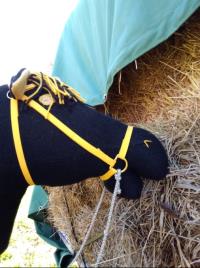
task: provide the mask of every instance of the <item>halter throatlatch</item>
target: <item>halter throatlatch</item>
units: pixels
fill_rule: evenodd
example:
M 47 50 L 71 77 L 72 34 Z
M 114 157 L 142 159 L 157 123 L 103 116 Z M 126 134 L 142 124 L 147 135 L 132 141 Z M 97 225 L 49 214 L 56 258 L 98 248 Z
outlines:
M 133 130 L 133 126 L 128 126 L 123 140 L 119 152 L 114 159 L 109 156 L 102 151 L 91 144 L 81 137 L 56 117 L 50 112 L 52 105 L 56 102 L 60 104 L 65 104 L 65 98 L 74 98 L 72 100 L 84 102 L 84 100 L 77 91 L 67 85 L 56 78 L 48 76 L 42 73 L 31 73 L 25 70 L 19 78 L 11 87 L 11 92 L 15 98 L 11 98 L 10 102 L 12 130 L 15 148 L 19 164 L 25 179 L 29 185 L 33 185 L 34 183 L 29 171 L 25 158 L 21 141 L 18 118 L 18 100 L 24 101 L 30 107 L 36 111 L 56 127 L 68 137 L 84 149 L 107 164 L 109 167 L 108 171 L 99 177 L 104 181 L 110 179 L 113 175 L 117 173 L 117 168 L 114 167 L 119 159 L 124 162 L 124 167 L 121 172 L 125 172 L 128 166 L 128 163 L 126 159 L 126 155 L 129 145 Z M 42 96 L 40 93 L 40 98 L 46 94 L 50 97 L 51 101 L 47 103 L 48 109 L 46 109 L 34 99 L 42 89 L 44 93 Z

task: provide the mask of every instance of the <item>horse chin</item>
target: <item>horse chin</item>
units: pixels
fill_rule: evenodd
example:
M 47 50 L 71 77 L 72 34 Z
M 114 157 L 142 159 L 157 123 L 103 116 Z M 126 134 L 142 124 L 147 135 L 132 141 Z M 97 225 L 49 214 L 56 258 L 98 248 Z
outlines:
M 121 194 L 120 192 L 119 197 L 122 197 L 128 199 L 136 199 L 140 198 L 143 186 L 143 183 L 140 177 L 136 175 L 132 172 L 131 171 L 127 171 L 121 175 L 122 177 L 120 184 Z M 114 177 L 113 177 L 108 180 L 104 182 L 106 188 L 112 193 L 114 192 L 115 185 L 116 181 Z

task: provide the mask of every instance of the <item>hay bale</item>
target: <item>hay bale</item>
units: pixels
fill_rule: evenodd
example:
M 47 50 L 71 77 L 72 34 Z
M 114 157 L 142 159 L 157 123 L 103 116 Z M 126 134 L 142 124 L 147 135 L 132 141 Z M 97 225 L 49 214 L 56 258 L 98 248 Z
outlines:
M 141 126 L 155 133 L 162 141 L 169 155 L 171 172 L 167 179 L 161 182 L 155 182 L 145 181 L 144 187 L 141 199 L 134 201 L 128 201 L 124 199 L 117 200 L 112 219 L 112 223 L 101 266 L 144 267 L 198 267 L 200 262 L 200 118 L 200 13 L 198 10 L 172 37 L 137 60 L 138 71 L 135 67 L 135 63 L 130 64 L 117 75 L 110 91 L 106 105 L 106 111 L 116 118 L 127 123 Z M 74 249 L 79 248 L 92 218 L 93 213 L 102 191 L 102 183 L 97 179 L 89 179 L 78 184 L 59 188 L 48 188 L 50 195 L 49 217 L 54 225 L 68 235 Z M 100 248 L 111 198 L 111 194 L 107 192 L 89 240 L 85 249 L 83 256 L 88 264 L 94 264 Z

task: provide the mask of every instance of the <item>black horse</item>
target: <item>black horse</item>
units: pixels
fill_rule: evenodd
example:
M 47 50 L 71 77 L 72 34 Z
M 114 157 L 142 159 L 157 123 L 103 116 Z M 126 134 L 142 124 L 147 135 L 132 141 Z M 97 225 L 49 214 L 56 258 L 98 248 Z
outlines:
M 98 177 L 107 172 L 109 168 L 107 164 L 84 149 L 65 135 L 51 123 L 29 106 L 25 101 L 18 100 L 19 112 L 19 126 L 21 139 L 24 153 L 28 168 L 35 184 L 40 185 L 57 186 L 73 184 L 92 177 Z M 0 229 L 0 253 L 2 253 L 7 247 L 13 224 L 20 201 L 28 186 L 19 165 L 13 140 L 13 136 L 10 117 L 10 98 L 7 93 L 10 92 L 11 99 L 15 97 L 12 93 L 12 85 L 21 77 L 22 70 L 12 80 L 11 85 L 4 85 L 0 87 L 0 185 L 1 214 Z M 50 112 L 71 129 L 91 144 L 100 149 L 113 159 L 118 153 L 128 125 L 126 125 L 110 117 L 98 112 L 93 108 L 75 98 L 72 92 L 72 96 L 64 96 L 64 104 L 59 104 L 55 97 L 55 101 Z M 128 168 L 122 175 L 120 196 L 130 199 L 140 198 L 143 185 L 141 177 L 154 180 L 160 180 L 164 178 L 168 172 L 168 159 L 165 151 L 161 143 L 153 134 L 146 130 L 140 128 L 134 127 L 130 142 L 126 156 L 128 163 Z M 104 182 L 108 190 L 112 192 L 115 184 L 115 179 L 112 177 Z M 37 103 L 39 98 L 44 92 L 45 88 L 45 84 L 41 83 L 39 92 L 33 97 Z M 34 82 L 33 75 L 27 78 L 27 84 Z M 120 160 L 115 168 L 121 168 Z M 56 80 L 58 85 L 64 85 Z M 46 105 L 40 104 L 46 108 Z

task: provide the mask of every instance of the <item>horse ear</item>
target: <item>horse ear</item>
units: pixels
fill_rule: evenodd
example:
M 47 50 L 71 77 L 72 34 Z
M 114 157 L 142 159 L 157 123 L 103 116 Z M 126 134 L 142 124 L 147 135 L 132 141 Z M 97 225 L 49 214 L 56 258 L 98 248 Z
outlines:
M 9 193 L 0 193 L 0 209 L 1 213 L 0 228 L 0 254 L 4 252 L 8 246 L 9 241 L 13 227 L 14 222 L 17 212 L 21 199 L 25 191 L 23 192 L 13 193 L 7 192 Z
M 121 174 L 122 178 L 120 182 L 121 194 L 118 196 L 128 199 L 135 199 L 140 198 L 143 186 L 143 182 L 142 181 L 139 177 L 129 170 L 128 170 L 124 173 Z M 109 191 L 113 193 L 115 186 L 116 181 L 114 177 L 114 176 L 108 180 L 104 182 L 105 186 Z
M 11 82 L 11 84 L 10 89 L 15 98 L 19 100 L 22 99 L 23 96 L 25 92 L 25 86 L 26 88 L 28 78 L 30 75 L 31 74 L 29 70 L 25 69 L 21 69 L 16 76 L 12 77 Z

